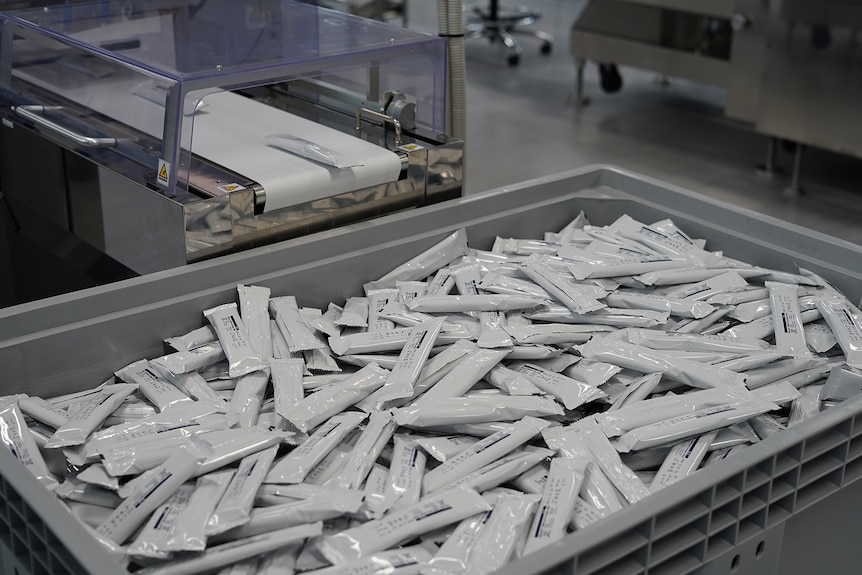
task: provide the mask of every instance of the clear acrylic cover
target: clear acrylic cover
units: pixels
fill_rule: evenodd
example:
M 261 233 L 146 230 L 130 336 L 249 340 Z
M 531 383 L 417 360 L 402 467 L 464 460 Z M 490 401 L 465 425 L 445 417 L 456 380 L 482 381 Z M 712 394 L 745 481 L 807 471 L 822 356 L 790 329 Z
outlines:
M 395 89 L 407 94 L 416 104 L 416 124 L 438 133 L 445 132 L 445 42 L 438 38 L 291 0 L 118 0 L 19 10 L 0 14 L 0 105 L 9 109 L 16 118 L 34 125 L 44 134 L 133 179 L 179 194 L 188 192 L 189 172 L 195 161 L 194 124 L 197 118 L 209 113 L 207 95 L 227 91 L 243 91 L 309 77 L 360 95 L 363 100 L 382 101 L 386 91 Z

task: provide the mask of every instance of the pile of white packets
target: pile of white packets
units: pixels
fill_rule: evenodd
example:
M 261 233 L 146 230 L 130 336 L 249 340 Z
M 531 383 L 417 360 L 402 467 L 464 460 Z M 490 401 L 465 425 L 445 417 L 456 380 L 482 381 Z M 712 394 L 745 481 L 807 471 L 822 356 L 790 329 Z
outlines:
M 238 301 L 203 311 L 209 325 L 166 341 L 172 353 L 119 368 L 112 379 L 94 389 L 53 398 L 9 396 L 0 403 L 4 443 L 128 570 L 141 574 L 250 573 L 481 575 L 537 551 L 763 439 L 817 415 L 822 409 L 862 391 L 862 333 L 859 310 L 822 278 L 805 270 L 790 273 L 760 268 L 707 250 L 668 220 L 646 225 L 625 215 L 607 227 L 591 227 L 582 213 L 567 227 L 540 240 L 498 238 L 491 252 L 468 249 L 463 229 L 364 288 L 365 294 L 324 310 L 305 308 L 291 295 L 272 297 L 267 287 L 239 285 Z

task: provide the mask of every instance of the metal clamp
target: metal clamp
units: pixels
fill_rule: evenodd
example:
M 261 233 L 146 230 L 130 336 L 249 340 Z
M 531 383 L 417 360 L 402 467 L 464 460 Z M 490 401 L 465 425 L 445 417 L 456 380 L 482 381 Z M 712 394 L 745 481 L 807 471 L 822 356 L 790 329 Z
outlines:
M 355 128 L 357 137 L 361 137 L 361 128 L 363 115 L 366 115 L 382 121 L 384 124 L 388 123 L 393 125 L 395 132 L 395 146 L 397 147 L 402 144 L 402 136 L 401 123 L 393 117 L 376 111 L 365 108 L 359 108 L 356 112 L 356 119 Z
M 92 137 L 81 134 L 71 130 L 43 116 L 42 112 L 61 110 L 61 106 L 25 105 L 15 107 L 15 113 L 20 116 L 29 120 L 36 124 L 54 132 L 84 147 L 97 148 L 112 147 L 117 144 L 117 139 L 109 137 Z

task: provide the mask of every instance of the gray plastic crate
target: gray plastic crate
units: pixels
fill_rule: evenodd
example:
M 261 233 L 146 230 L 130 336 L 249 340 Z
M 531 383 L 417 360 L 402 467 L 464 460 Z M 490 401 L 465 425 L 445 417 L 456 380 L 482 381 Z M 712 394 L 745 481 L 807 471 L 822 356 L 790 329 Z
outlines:
M 161 339 L 201 326 L 203 308 L 235 299 L 236 282 L 266 285 L 276 294 L 297 294 L 301 304 L 318 306 L 360 293 L 361 285 L 425 249 L 456 228 L 467 227 L 471 246 L 489 248 L 495 236 L 532 237 L 562 227 L 583 208 L 594 224 L 607 224 L 623 213 L 648 221 L 671 217 L 692 236 L 708 238 L 710 247 L 755 264 L 791 270 L 797 263 L 826 277 L 856 301 L 862 294 L 862 247 L 614 168 L 592 166 L 444 203 L 132 280 L 0 310 L 0 364 L 3 370 L 2 393 L 59 394 L 96 385 L 125 363 L 162 353 Z M 514 574 L 554 572 L 590 574 L 687 573 L 810 573 L 814 568 L 826 573 L 859 572 L 862 556 L 855 541 L 855 510 L 862 507 L 862 439 L 862 397 L 829 410 L 818 418 L 762 442 L 637 504 L 543 551 L 506 567 L 502 573 Z M 6 450 L 0 450 L 0 539 L 3 573 L 113 573 L 122 571 L 64 509 L 41 489 Z

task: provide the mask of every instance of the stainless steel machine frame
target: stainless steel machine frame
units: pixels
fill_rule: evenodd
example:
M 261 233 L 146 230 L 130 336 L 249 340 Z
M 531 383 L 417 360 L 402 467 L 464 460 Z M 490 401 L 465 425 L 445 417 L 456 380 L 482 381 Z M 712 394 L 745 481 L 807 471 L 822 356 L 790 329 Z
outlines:
M 859 31 L 862 27 L 862 2 L 855 0 L 826 0 L 815 2 L 804 0 L 596 0 L 588 2 L 571 29 L 570 50 L 576 61 L 576 102 L 584 103 L 583 77 L 586 60 L 630 66 L 720 87 L 726 90 L 725 112 L 728 117 L 748 123 L 767 136 L 862 158 L 862 78 L 859 72 Z M 710 26 L 722 26 L 732 37 L 728 53 L 717 55 L 704 48 L 705 30 Z M 802 147 L 797 146 L 791 191 L 797 191 Z M 769 172 L 773 168 L 776 146 L 771 139 L 765 167 Z
M 24 246 L 43 246 L 46 257 L 33 256 L 34 264 L 12 263 L 17 276 L 27 266 L 44 270 L 73 268 L 75 279 L 42 281 L 39 277 L 20 287 L 12 300 L 34 299 L 53 293 L 45 286 L 65 282 L 66 290 L 162 270 L 339 225 L 457 197 L 461 194 L 463 143 L 445 134 L 445 40 L 287 0 L 274 0 L 265 5 L 313 12 L 306 18 L 319 27 L 320 56 L 296 58 L 288 51 L 275 61 L 268 60 L 202 73 L 164 72 L 180 88 L 167 91 L 164 137 L 154 140 L 149 154 L 131 148 L 147 137 L 99 117 L 99 110 L 77 110 L 73 102 L 62 101 L 62 93 L 47 94 L 32 86 L 26 88 L 55 106 L 30 101 L 10 85 L 11 54 L 0 61 L 4 68 L 0 166 L 4 199 L 0 211 L 7 260 L 18 258 Z M 192 157 L 180 142 L 189 137 L 181 115 L 171 115 L 170 110 L 182 109 L 186 94 L 212 88 L 236 90 L 246 96 L 389 148 L 401 157 L 401 174 L 396 180 L 266 212 L 266 190 L 249 176 Z M 48 42 L 92 60 L 101 58 L 127 66 L 123 55 L 80 44 L 59 33 L 22 19 L 33 11 L 5 17 L 5 42 L 12 42 L 12 33 Z M 384 71 L 388 63 L 424 61 L 431 77 L 415 87 L 390 86 Z M 187 25 L 183 0 L 160 0 L 145 7 L 175 14 L 177 35 Z M 333 32 L 355 36 L 361 49 L 328 50 L 324 44 Z M 344 73 L 364 75 L 358 91 L 332 81 Z M 175 167 L 161 183 L 157 173 L 164 162 Z M 87 9 L 78 5 L 43 9 L 45 13 Z M 283 27 L 299 26 L 284 15 L 271 19 Z M 301 33 L 286 27 L 281 33 L 284 38 Z M 432 85 L 433 93 L 409 93 Z
M 855 301 L 862 295 L 862 247 L 615 168 L 598 166 L 579 169 L 408 212 L 401 213 L 151 275 L 0 310 L 0 363 L 4 369 L 5 393 L 25 392 L 50 395 L 94 386 L 130 360 L 162 354 L 161 339 L 202 325 L 201 309 L 235 299 L 237 282 L 266 285 L 276 294 L 295 294 L 303 305 L 321 306 L 361 292 L 361 285 L 433 245 L 454 229 L 465 226 L 471 246 L 490 247 L 496 236 L 541 237 L 545 230 L 563 228 L 582 208 L 595 225 L 606 224 L 625 213 L 648 222 L 669 217 L 693 236 L 707 238 L 710 247 L 759 265 L 788 269 L 800 264 L 829 279 Z M 695 474 L 589 528 L 500 570 L 507 575 L 558 573 L 586 575 L 718 573 L 753 575 L 855 572 L 861 560 L 856 527 L 862 486 L 862 397 L 857 397 L 789 430 L 779 433 L 710 468 L 710 472 Z M 122 572 L 58 501 L 51 499 L 7 450 L 0 449 L 0 563 L 7 573 L 118 573 Z

